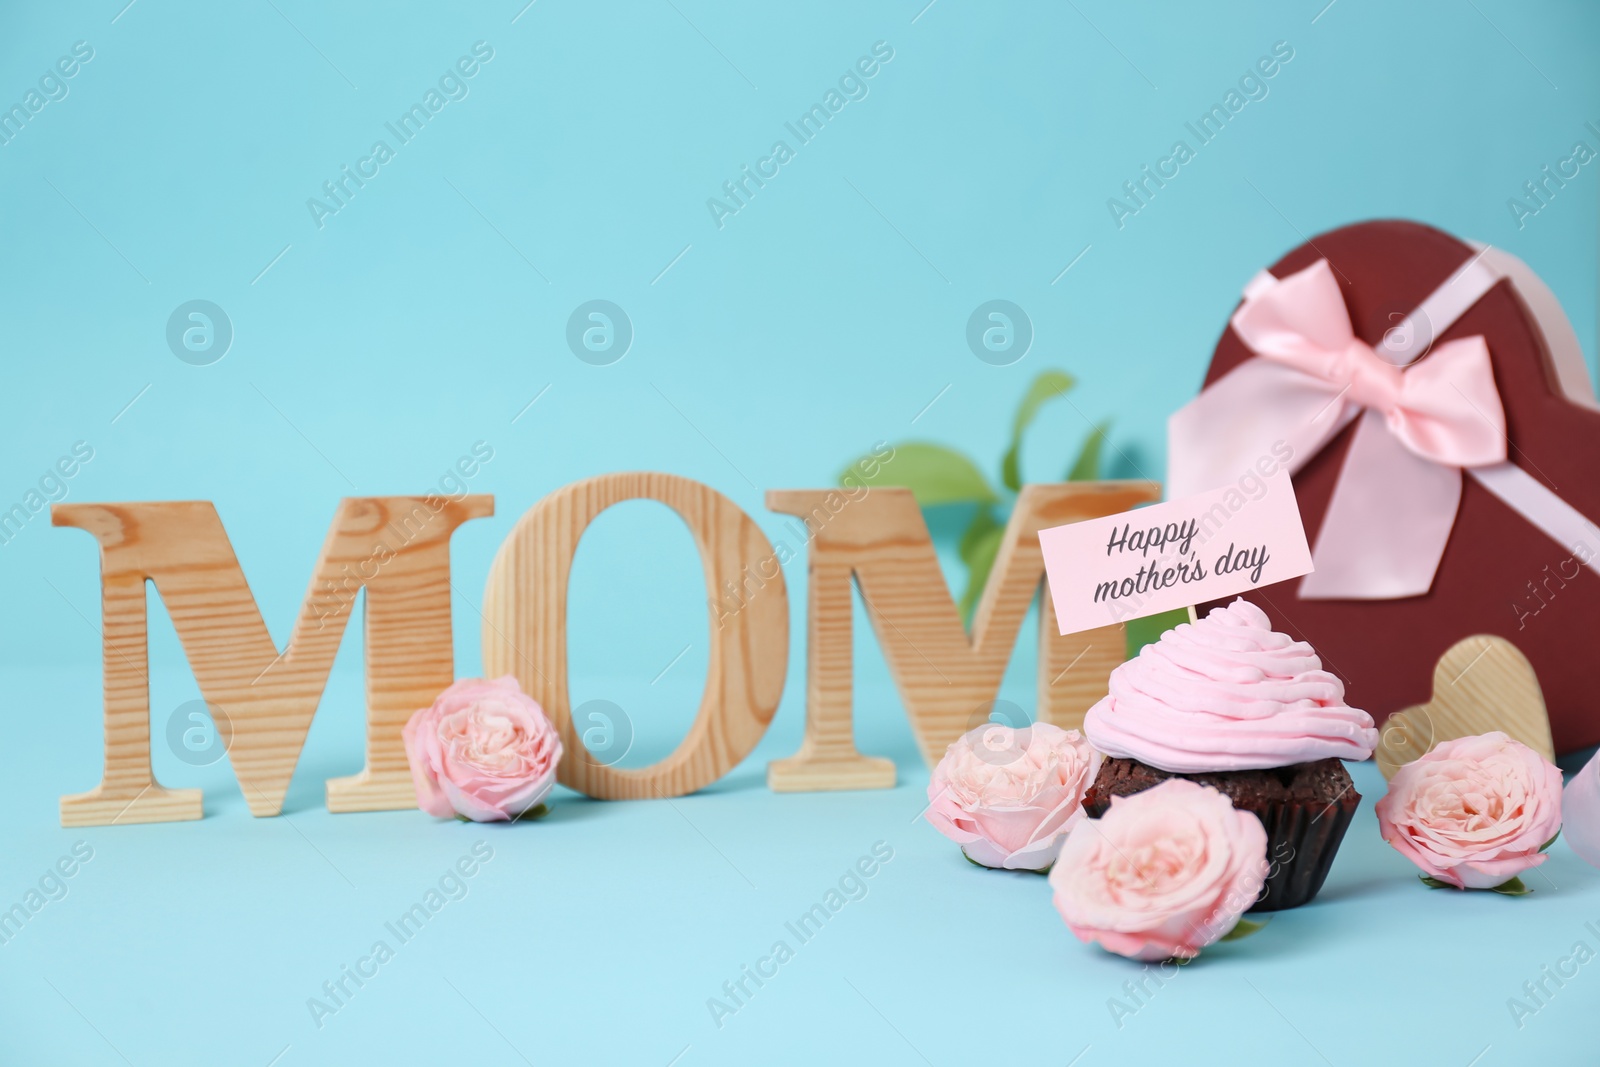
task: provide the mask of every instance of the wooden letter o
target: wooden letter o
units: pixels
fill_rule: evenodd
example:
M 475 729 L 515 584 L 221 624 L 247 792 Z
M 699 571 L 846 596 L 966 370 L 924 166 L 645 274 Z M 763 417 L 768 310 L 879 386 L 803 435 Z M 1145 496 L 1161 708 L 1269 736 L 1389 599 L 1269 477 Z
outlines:
M 565 753 L 559 769 L 559 782 L 598 799 L 637 799 L 684 795 L 714 782 L 746 757 L 767 730 L 779 702 L 787 669 L 789 612 L 785 583 L 772 545 L 751 518 L 729 499 L 698 481 L 661 473 L 612 473 L 573 483 L 545 497 L 521 517 L 496 554 L 485 589 L 483 654 L 486 677 L 511 673 L 542 706 L 560 731 Z M 664 759 L 643 769 L 619 769 L 585 758 L 587 750 L 573 727 L 568 691 L 566 622 L 569 577 L 578 541 L 591 522 L 606 508 L 632 499 L 651 499 L 671 507 L 686 523 L 700 552 L 711 611 L 709 664 L 705 688 L 696 719 L 684 740 Z

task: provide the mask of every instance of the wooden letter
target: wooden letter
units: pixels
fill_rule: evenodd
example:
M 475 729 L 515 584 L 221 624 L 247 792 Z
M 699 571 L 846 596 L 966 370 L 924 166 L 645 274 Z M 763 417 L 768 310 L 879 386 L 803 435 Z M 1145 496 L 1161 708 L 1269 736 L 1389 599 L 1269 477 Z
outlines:
M 495 557 L 485 591 L 483 649 L 486 676 L 512 673 L 556 723 L 565 748 L 558 779 L 567 786 L 603 800 L 682 796 L 717 780 L 748 754 L 767 729 L 781 696 L 788 657 L 788 602 L 783 576 L 771 544 L 753 521 L 730 500 L 699 482 L 661 473 L 614 473 L 571 484 L 547 496 L 521 517 Z M 588 526 L 605 508 L 632 499 L 654 499 L 672 508 L 686 522 L 698 547 L 710 599 L 717 600 L 728 587 L 741 589 L 742 607 L 711 620 L 708 676 L 698 714 L 687 736 L 669 756 L 645 769 L 621 769 L 583 758 L 586 750 L 573 727 L 568 693 L 566 624 L 569 577 L 577 543 Z
M 769 764 L 768 785 L 775 791 L 887 788 L 895 783 L 893 762 L 864 756 L 855 749 L 852 722 L 852 573 L 907 712 L 923 757 L 931 767 L 958 736 L 987 718 L 1022 622 L 1045 573 L 1037 532 L 1043 528 L 1116 513 L 1159 498 L 1159 487 L 1148 481 L 1026 485 L 1020 493 L 968 636 L 947 586 L 923 518 L 910 489 L 874 488 L 853 501 L 836 490 L 785 490 L 768 492 L 768 508 L 804 519 L 811 537 L 809 558 L 806 735 L 798 754 Z M 1109 672 L 1126 657 L 1121 624 L 1060 637 L 1049 595 L 1041 600 L 1037 720 L 1078 728 L 1087 709 L 1105 693 Z M 844 500 L 836 510 L 824 502 Z
M 367 589 L 365 620 L 367 712 L 366 767 L 355 776 L 327 781 L 328 806 L 331 811 L 384 810 L 416 806 L 400 734 L 406 719 L 453 682 L 448 544 L 452 530 L 468 519 L 493 514 L 493 497 L 477 495 L 454 501 L 439 496 L 346 498 L 339 505 L 286 649 L 278 654 L 213 505 L 208 502 L 57 504 L 52 509 L 52 523 L 88 530 L 101 545 L 105 746 L 104 779 L 92 792 L 60 798 L 63 826 L 198 819 L 203 815 L 199 789 L 165 790 L 151 773 L 145 580 L 152 580 L 166 606 L 205 701 L 222 710 L 232 731 L 228 755 L 253 815 L 278 814 L 358 592 Z

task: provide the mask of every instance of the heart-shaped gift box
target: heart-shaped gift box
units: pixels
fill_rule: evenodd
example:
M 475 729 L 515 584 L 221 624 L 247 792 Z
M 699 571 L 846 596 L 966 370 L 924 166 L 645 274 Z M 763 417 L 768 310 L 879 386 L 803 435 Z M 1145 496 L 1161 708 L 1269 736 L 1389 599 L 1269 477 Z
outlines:
M 1600 742 L 1600 698 L 1589 646 L 1600 634 L 1600 539 L 1572 531 L 1600 516 L 1600 412 L 1576 337 L 1551 292 L 1524 264 L 1500 250 L 1468 243 L 1419 222 L 1385 220 L 1360 223 L 1319 235 L 1269 267 L 1268 287 L 1327 260 L 1357 338 L 1381 352 L 1391 330 L 1433 329 L 1420 307 L 1436 308 L 1458 278 L 1477 274 L 1481 294 L 1421 345 L 1413 368 L 1422 367 L 1450 341 L 1482 336 L 1504 415 L 1505 456 L 1525 492 L 1567 515 L 1566 526 L 1548 533 L 1472 476 L 1462 476 L 1458 509 L 1426 593 L 1389 599 L 1306 598 L 1297 579 L 1244 594 L 1267 612 L 1276 628 L 1312 643 L 1328 668 L 1346 681 L 1348 702 L 1369 710 L 1380 722 L 1394 711 L 1429 700 L 1435 664 L 1450 647 L 1471 634 L 1496 634 L 1512 642 L 1531 662 L 1544 695 L 1557 752 L 1565 752 Z M 1293 479 L 1307 535 L 1321 557 L 1324 521 L 1352 444 L 1362 422 L 1358 417 L 1301 462 Z M 1207 390 L 1248 361 L 1261 361 L 1230 320 L 1204 378 Z M 1369 507 L 1384 501 L 1382 479 L 1366 496 Z M 1189 438 L 1209 429 L 1189 419 Z

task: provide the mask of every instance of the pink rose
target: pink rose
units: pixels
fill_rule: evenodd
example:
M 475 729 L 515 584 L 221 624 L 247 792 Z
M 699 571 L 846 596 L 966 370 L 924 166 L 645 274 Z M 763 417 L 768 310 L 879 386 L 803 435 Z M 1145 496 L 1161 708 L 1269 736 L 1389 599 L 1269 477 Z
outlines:
M 974 862 L 992 868 L 1043 870 L 1052 864 L 1062 835 L 1084 816 L 1080 802 L 1098 770 L 1101 758 L 1078 733 L 1041 722 L 1021 729 L 985 723 L 955 740 L 934 770 L 927 788 L 930 804 L 925 816 L 942 834 L 961 845 L 963 853 Z
M 1175 777 L 1134 795 L 1114 797 L 1103 819 L 1083 821 L 1067 836 L 1050 876 L 1055 905 L 1072 932 L 1085 943 L 1098 941 L 1104 949 L 1137 960 L 1188 959 L 1230 932 L 1261 892 L 1268 872 L 1266 831 L 1256 815 L 1236 810 L 1228 798 L 1215 789 Z
M 445 690 L 430 707 L 416 711 L 403 729 L 403 737 L 420 809 L 440 818 L 457 814 L 476 822 L 510 820 L 539 805 L 553 788 L 563 747 L 557 732 L 537 702 L 522 692 L 515 678 L 509 674 L 494 680 L 460 679 Z
M 1430 877 L 1461 889 L 1495 888 L 1547 859 L 1541 850 L 1560 832 L 1562 779 L 1559 769 L 1530 748 L 1499 731 L 1445 741 L 1395 772 L 1386 794 L 1375 806 L 1382 838 Z

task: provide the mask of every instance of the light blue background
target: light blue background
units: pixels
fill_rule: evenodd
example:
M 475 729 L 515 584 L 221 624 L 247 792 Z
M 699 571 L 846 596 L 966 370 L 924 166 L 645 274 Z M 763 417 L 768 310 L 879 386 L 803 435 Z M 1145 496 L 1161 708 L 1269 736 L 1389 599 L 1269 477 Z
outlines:
M 477 605 L 493 551 L 520 513 L 557 486 L 603 471 L 658 468 L 709 482 L 779 536 L 764 490 L 822 484 L 876 440 L 942 440 L 996 467 L 1015 399 L 1034 372 L 1061 365 L 1082 385 L 1041 420 L 1024 458 L 1035 481 L 1057 476 L 1093 421 L 1114 419 L 1115 474 L 1161 477 L 1164 417 L 1193 393 L 1241 283 L 1317 231 L 1373 216 L 1414 217 L 1519 254 L 1556 290 L 1594 360 L 1596 177 L 1588 166 L 1520 229 L 1506 203 L 1600 121 L 1599 12 L 1578 2 L 1143 4 L 721 5 L 685 0 L 625 4 L 317 5 L 291 0 L 220 5 L 113 2 L 10 7 L 0 18 L 0 105 L 10 105 L 80 39 L 95 56 L 0 152 L 0 314 L 6 351 L 0 442 L 0 511 L 19 501 L 79 439 L 95 456 L 67 485 L 67 500 L 213 499 L 275 637 L 284 640 L 339 496 L 427 491 L 478 440 L 495 451 L 470 488 L 496 496 L 498 515 L 463 526 L 453 543 L 459 671 L 480 670 Z M 803 562 L 788 569 L 794 623 L 788 693 L 762 749 L 711 791 L 667 804 L 562 802 L 542 824 L 484 831 L 406 813 L 329 817 L 320 782 L 360 765 L 360 637 L 353 627 L 291 791 L 287 819 L 250 820 L 224 765 L 196 771 L 157 751 L 162 781 L 208 788 L 202 824 L 67 831 L 56 826 L 56 797 L 93 786 L 100 758 L 94 543 L 37 515 L 0 552 L 7 732 L 0 902 L 13 902 L 80 837 L 96 856 L 0 956 L 0 1062 L 329 1063 L 560 1060 L 698 1063 L 1011 1059 L 1088 1065 L 1161 1058 L 1369 1061 L 1528 1063 L 1577 1046 L 1600 980 L 1584 972 L 1519 1033 L 1503 1002 L 1600 920 L 1595 876 L 1560 845 L 1532 900 L 1423 893 L 1377 838 L 1367 803 L 1322 899 L 1186 974 L 1118 1032 L 1104 1002 L 1135 969 L 1072 941 L 1036 879 L 976 872 L 916 817 L 925 776 L 877 652 L 859 642 L 861 746 L 899 760 L 903 784 L 889 793 L 776 797 L 761 785 L 764 761 L 796 747 L 803 713 Z M 635 503 L 601 518 L 579 553 L 570 626 L 575 701 L 604 696 L 626 707 L 640 735 L 631 765 L 669 749 L 690 717 L 706 659 L 705 600 L 686 532 L 658 506 Z M 497 851 L 470 891 L 319 1032 L 304 1003 L 480 836 Z M 880 838 L 897 858 L 721 1032 L 703 1003 Z M 1119 230 L 1105 205 L 1280 40 L 1295 57 L 1157 197 Z M 705 201 L 769 148 L 877 40 L 895 57 L 742 211 L 717 228 Z M 322 229 L 305 206 L 480 39 L 495 58 Z M 1037 332 L 1028 357 L 1007 368 L 980 363 L 963 339 L 972 308 L 997 297 L 1021 304 Z M 625 307 L 637 335 L 625 359 L 601 368 L 577 360 L 563 338 L 572 309 L 597 297 Z M 191 367 L 166 347 L 167 317 L 193 298 L 224 307 L 236 336 L 220 363 Z M 163 613 L 151 598 L 154 719 L 197 695 Z M 1024 638 L 1004 692 L 1031 703 L 1031 638 Z

